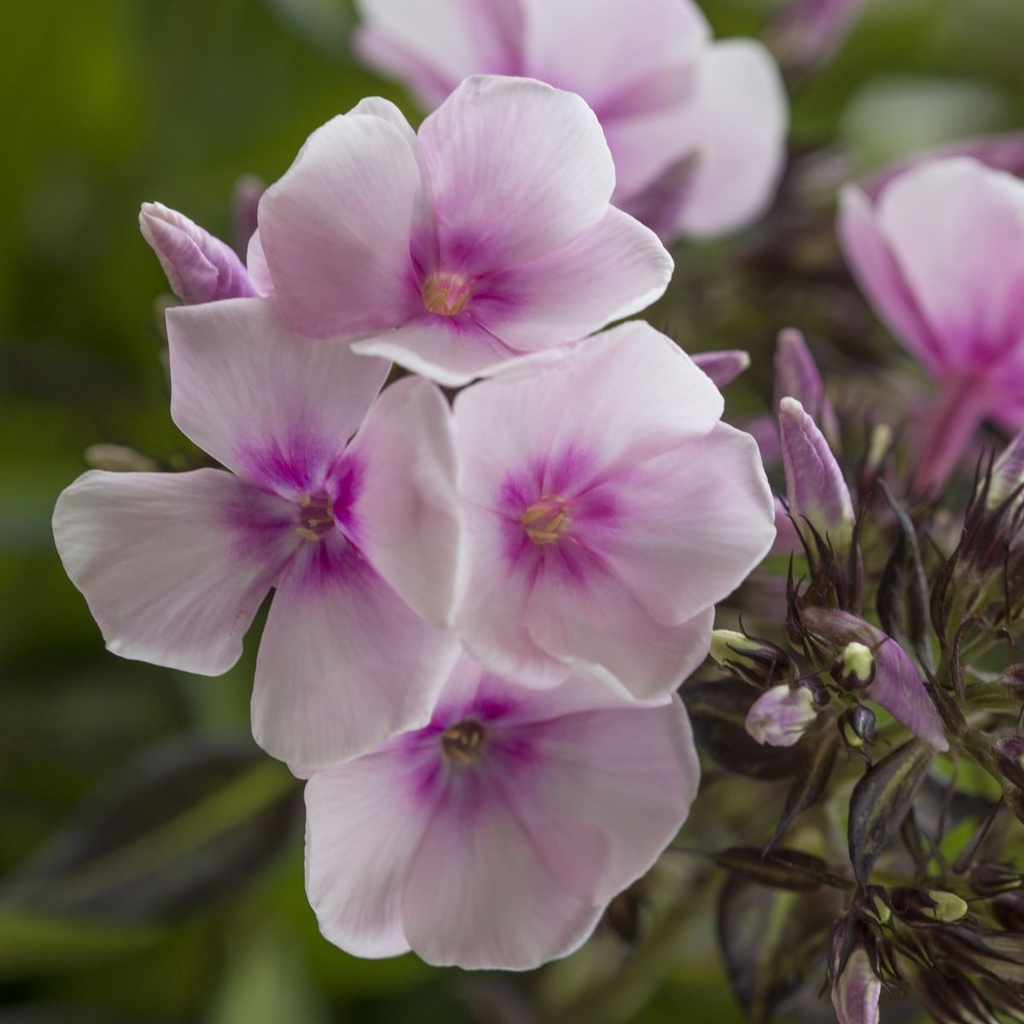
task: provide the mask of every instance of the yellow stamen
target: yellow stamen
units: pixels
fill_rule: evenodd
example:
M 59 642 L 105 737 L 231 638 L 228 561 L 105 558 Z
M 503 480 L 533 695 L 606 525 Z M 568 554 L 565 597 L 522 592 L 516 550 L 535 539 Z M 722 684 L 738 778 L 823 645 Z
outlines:
M 569 524 L 570 520 L 564 499 L 545 496 L 522 512 L 521 520 L 531 541 L 540 545 L 556 542 L 563 536 Z
M 442 734 L 441 740 L 443 753 L 449 761 L 461 766 L 468 766 L 478 759 L 482 752 L 486 736 L 484 728 L 476 721 L 467 719 L 445 730 Z
M 447 316 L 455 316 L 464 309 L 470 298 L 470 285 L 462 275 L 441 271 L 437 271 L 426 278 L 421 285 L 421 293 L 426 309 L 431 313 Z

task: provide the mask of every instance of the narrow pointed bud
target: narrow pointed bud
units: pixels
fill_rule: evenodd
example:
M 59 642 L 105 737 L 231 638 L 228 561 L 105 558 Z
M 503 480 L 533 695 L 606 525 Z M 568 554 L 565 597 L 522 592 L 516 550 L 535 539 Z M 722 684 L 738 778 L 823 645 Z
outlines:
M 881 991 L 881 981 L 872 971 L 869 956 L 862 947 L 857 947 L 850 954 L 844 967 L 832 984 L 831 996 L 839 1024 L 878 1024 L 879 1018 L 878 1004 Z
M 733 381 L 750 366 L 750 354 L 743 350 L 721 350 L 709 352 L 693 354 L 691 358 L 695 365 L 705 373 L 716 385 L 720 389 Z
M 779 333 L 774 358 L 774 407 L 778 409 L 783 399 L 789 397 L 797 400 L 808 414 L 819 426 L 830 445 L 837 450 L 840 436 L 838 420 L 826 393 L 820 372 L 801 332 L 788 327 Z
M 758 744 L 774 746 L 791 746 L 798 742 L 806 730 L 817 718 L 819 711 L 815 696 L 808 687 L 781 684 L 764 692 L 749 709 L 745 722 L 745 730 Z
M 186 304 L 199 304 L 222 299 L 255 296 L 256 291 L 242 262 L 229 246 L 210 234 L 183 215 L 158 203 L 144 203 L 141 208 L 139 221 L 142 234 L 158 257 L 173 292 Z
M 851 497 L 841 471 L 823 435 L 798 400 L 787 397 L 780 402 L 779 417 L 783 459 L 789 511 L 808 549 L 813 552 L 815 544 L 813 532 L 828 540 L 838 556 L 849 550 L 855 520 Z
M 713 660 L 748 682 L 764 687 L 791 673 L 790 659 L 784 650 L 771 642 L 729 629 L 714 630 L 709 653 Z
M 1011 441 L 993 464 L 988 488 L 985 497 L 986 507 L 990 510 L 994 509 L 1024 487 L 1024 431 Z

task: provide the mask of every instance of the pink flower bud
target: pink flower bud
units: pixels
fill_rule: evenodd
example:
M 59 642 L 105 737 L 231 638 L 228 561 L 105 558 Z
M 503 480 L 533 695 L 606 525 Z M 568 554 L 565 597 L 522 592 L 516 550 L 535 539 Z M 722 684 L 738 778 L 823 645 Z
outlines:
M 806 687 L 792 687 L 787 684 L 781 684 L 766 691 L 756 700 L 749 710 L 745 722 L 746 731 L 757 743 L 775 746 L 792 746 L 799 740 L 809 725 L 816 719 L 818 712 L 813 693 Z
M 158 257 L 173 292 L 188 306 L 222 299 L 255 296 L 256 292 L 240 259 L 227 245 L 204 230 L 183 215 L 158 203 L 143 203 L 139 219 L 141 232 Z
M 850 494 L 840 469 L 823 435 L 798 400 L 786 396 L 780 403 L 779 417 L 789 512 L 808 549 L 814 550 L 814 533 L 828 540 L 838 555 L 848 550 L 852 539 L 854 513 Z
M 878 1024 L 879 1019 L 878 1004 L 882 985 L 871 969 L 870 960 L 864 949 L 857 947 L 850 955 L 841 973 L 833 982 L 831 996 L 839 1024 Z

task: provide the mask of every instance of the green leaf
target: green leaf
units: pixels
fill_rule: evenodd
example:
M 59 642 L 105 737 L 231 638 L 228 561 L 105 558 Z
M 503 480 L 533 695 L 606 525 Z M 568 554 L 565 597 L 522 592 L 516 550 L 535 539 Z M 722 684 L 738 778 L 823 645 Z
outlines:
M 787 848 L 777 848 L 771 851 L 763 851 L 755 847 L 732 847 L 709 855 L 721 867 L 752 882 L 768 887 L 796 891 L 812 891 L 824 885 L 841 889 L 853 889 L 853 882 L 830 870 L 826 862 L 818 857 L 798 850 Z
M 871 767 L 858 782 L 851 796 L 848 832 L 850 858 L 858 883 L 865 887 L 876 860 L 899 831 L 912 805 L 916 793 L 925 778 L 935 752 L 921 740 L 914 738 L 895 750 Z
M 734 874 L 723 888 L 718 907 L 718 936 L 731 986 L 750 1024 L 766 1024 L 783 1001 L 798 990 L 812 970 L 819 974 L 829 929 L 838 911 L 838 898 L 830 891 L 807 893 L 767 887 Z
M 252 745 L 188 738 L 148 754 L 128 767 L 122 780 L 62 832 L 0 892 L 3 902 L 47 914 L 96 917 L 114 921 L 149 922 L 181 915 L 242 884 L 281 850 L 297 832 L 300 804 L 299 785 L 283 766 L 267 758 Z

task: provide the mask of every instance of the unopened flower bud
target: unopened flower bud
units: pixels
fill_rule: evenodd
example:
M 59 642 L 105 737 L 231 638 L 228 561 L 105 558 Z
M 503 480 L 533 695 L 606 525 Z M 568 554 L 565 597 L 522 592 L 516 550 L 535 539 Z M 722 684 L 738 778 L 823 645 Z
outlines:
M 185 216 L 158 203 L 143 203 L 139 219 L 141 232 L 158 257 L 173 292 L 186 304 L 199 304 L 227 298 L 255 296 L 256 291 L 242 262 L 230 247 L 201 228 Z
M 721 389 L 734 380 L 749 367 L 751 362 L 749 353 L 743 350 L 720 350 L 695 354 L 691 356 L 693 362 Z
M 837 1016 L 838 1024 L 878 1024 L 879 1019 L 878 1004 L 881 991 L 881 980 L 872 972 L 870 959 L 864 948 L 858 946 L 850 954 L 842 970 L 832 983 L 831 998 Z
M 780 402 L 779 416 L 782 450 L 789 512 L 809 551 L 815 551 L 816 545 L 815 534 L 829 543 L 838 556 L 849 550 L 855 520 L 851 497 L 839 466 L 824 436 L 797 400 L 787 397 Z
M 883 925 L 888 924 L 892 916 L 892 912 L 888 897 L 884 889 L 879 886 L 869 886 L 867 890 L 858 901 L 858 908 L 862 914 Z
M 898 887 L 890 891 L 890 898 L 893 911 L 901 920 L 910 925 L 924 926 L 939 923 L 950 923 L 960 920 L 968 913 L 968 904 L 956 894 L 943 890 L 926 890 L 909 887 Z
M 976 894 L 982 897 L 990 897 L 1000 894 L 1022 889 L 1024 885 L 1024 875 L 1010 867 L 994 862 L 985 861 L 974 864 L 971 868 L 969 877 L 972 888 Z
M 713 632 L 709 654 L 716 662 L 747 681 L 762 687 L 770 685 L 778 678 L 788 674 L 791 668 L 789 658 L 784 650 L 771 642 L 750 636 L 734 630 L 720 629 Z
M 1024 431 L 1011 441 L 993 464 L 985 497 L 985 504 L 988 509 L 994 509 L 1024 487 Z
M 876 724 L 876 717 L 873 711 L 864 705 L 859 704 L 845 710 L 840 717 L 839 723 L 843 739 L 849 748 L 859 749 L 865 745 L 870 745 L 873 738 Z
M 783 399 L 788 397 L 796 400 L 819 427 L 831 447 L 838 451 L 839 435 L 839 424 L 833 408 L 825 393 L 822 377 L 802 333 L 797 329 L 786 328 L 779 333 L 774 358 L 774 407 L 778 410 Z
M 92 468 L 115 472 L 154 472 L 160 468 L 155 461 L 129 447 L 113 444 L 99 443 L 89 446 L 85 451 L 85 461 Z
M 745 730 L 757 743 L 775 746 L 792 746 L 799 740 L 809 725 L 815 721 L 819 712 L 815 696 L 808 687 L 782 684 L 765 691 L 749 709 L 745 722 Z

